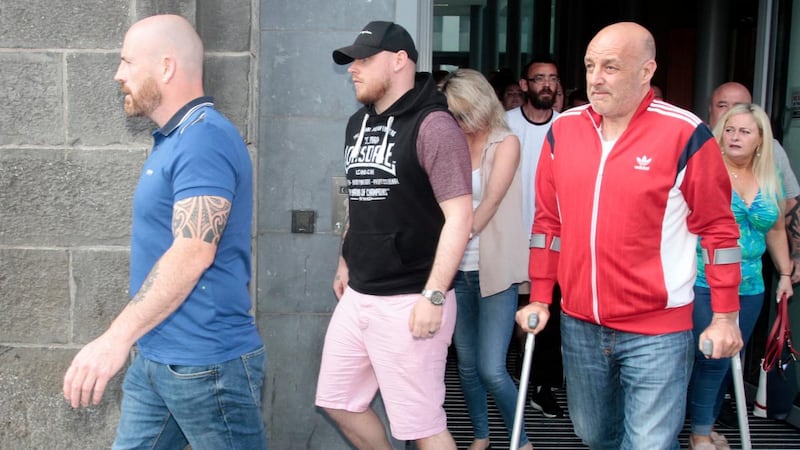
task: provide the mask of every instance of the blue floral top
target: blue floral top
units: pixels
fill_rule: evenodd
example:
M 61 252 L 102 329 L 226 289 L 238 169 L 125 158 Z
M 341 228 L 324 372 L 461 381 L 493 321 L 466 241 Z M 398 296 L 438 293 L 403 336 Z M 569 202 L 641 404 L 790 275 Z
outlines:
M 742 278 L 739 290 L 739 295 L 753 295 L 763 293 L 765 289 L 762 272 L 762 256 L 766 250 L 766 234 L 778 219 L 780 212 L 778 205 L 765 199 L 760 189 L 749 208 L 736 192 L 732 190 L 732 197 L 731 208 L 740 230 L 740 236 L 738 243 L 742 250 L 742 260 L 741 264 Z M 695 286 L 709 287 L 705 275 L 705 269 L 702 259 L 700 242 L 701 238 L 698 238 L 697 252 L 698 258 L 698 271 Z

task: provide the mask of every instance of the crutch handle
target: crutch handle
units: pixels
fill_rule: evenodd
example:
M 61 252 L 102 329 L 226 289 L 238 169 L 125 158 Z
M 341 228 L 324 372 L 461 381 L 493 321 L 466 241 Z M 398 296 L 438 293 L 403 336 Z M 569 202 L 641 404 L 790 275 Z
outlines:
M 539 321 L 537 313 L 533 313 L 528 316 L 528 327 L 531 329 L 535 329 L 538 324 Z
M 707 357 L 711 357 L 713 353 L 713 341 L 710 339 L 705 339 L 702 343 L 701 350 L 703 354 Z

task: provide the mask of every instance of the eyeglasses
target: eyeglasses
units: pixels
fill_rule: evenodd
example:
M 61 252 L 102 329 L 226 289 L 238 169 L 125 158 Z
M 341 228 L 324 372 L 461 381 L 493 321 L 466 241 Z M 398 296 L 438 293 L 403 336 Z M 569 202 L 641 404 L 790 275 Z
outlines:
M 527 78 L 527 81 L 532 82 L 538 85 L 544 84 L 546 82 L 552 84 L 557 84 L 559 81 L 559 77 L 555 75 L 547 75 L 539 74 L 531 78 Z

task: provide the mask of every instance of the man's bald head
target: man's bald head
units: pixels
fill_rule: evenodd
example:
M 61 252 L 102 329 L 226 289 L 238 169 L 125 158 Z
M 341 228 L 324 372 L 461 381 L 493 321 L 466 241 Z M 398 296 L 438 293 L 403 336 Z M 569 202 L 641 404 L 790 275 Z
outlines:
M 160 62 L 166 57 L 174 58 L 178 65 L 180 71 L 187 77 L 202 77 L 203 57 L 203 43 L 192 25 L 183 17 L 176 15 L 156 15 L 148 17 L 137 22 L 128 30 L 125 40 L 135 40 L 145 54 Z
M 191 101 L 204 95 L 202 79 L 203 75 L 203 44 L 193 27 L 185 18 L 175 15 L 158 15 L 143 19 L 135 23 L 126 34 L 121 52 L 121 61 L 115 77 L 125 95 L 125 111 L 130 116 L 145 116 L 162 126 L 182 107 Z
M 652 34 L 645 28 L 633 22 L 620 22 L 608 26 L 599 31 L 588 45 L 584 61 L 586 69 L 587 92 L 593 108 L 603 116 L 626 126 L 638 106 L 650 90 L 650 81 L 656 70 L 655 53 L 655 44 Z
M 621 22 L 609 25 L 599 31 L 591 41 L 589 47 L 593 44 L 598 45 L 608 46 L 612 48 L 618 48 L 628 54 L 639 58 L 642 63 L 651 60 L 655 60 L 656 52 L 654 39 L 651 33 L 644 27 L 634 22 Z
M 717 87 L 713 92 L 709 104 L 709 124 L 712 130 L 722 116 L 726 112 L 733 106 L 739 103 L 743 103 L 747 104 L 752 103 L 752 97 L 747 87 L 737 82 L 726 82 Z

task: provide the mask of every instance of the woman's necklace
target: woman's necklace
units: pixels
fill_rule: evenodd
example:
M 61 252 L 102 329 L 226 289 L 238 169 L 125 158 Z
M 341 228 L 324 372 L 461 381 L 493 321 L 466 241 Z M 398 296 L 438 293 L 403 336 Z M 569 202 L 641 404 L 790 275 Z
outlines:
M 747 171 L 749 169 L 745 168 L 743 169 L 738 173 L 732 168 L 731 167 L 726 165 L 726 167 L 728 171 L 730 176 L 734 179 L 738 179 L 740 175 Z

